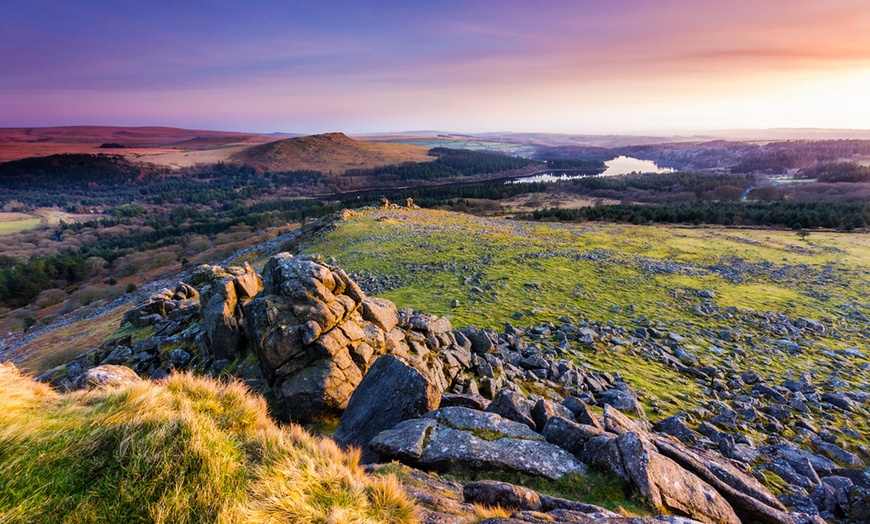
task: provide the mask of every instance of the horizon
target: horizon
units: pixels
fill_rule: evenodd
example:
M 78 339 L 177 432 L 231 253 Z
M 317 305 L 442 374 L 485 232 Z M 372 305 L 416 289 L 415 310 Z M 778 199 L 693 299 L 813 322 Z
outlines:
M 870 41 L 862 35 L 870 20 L 870 5 L 853 0 L 838 0 L 826 3 L 773 1 L 758 5 L 747 0 L 698 3 L 678 0 L 660 6 L 641 1 L 557 3 L 544 9 L 519 2 L 443 2 L 435 9 L 386 0 L 360 5 L 348 1 L 319 4 L 272 2 L 246 8 L 229 3 L 193 2 L 180 6 L 159 1 L 142 6 L 103 2 L 61 6 L 50 2 L 13 0 L 0 26 L 0 127 L 112 126 L 127 127 L 158 126 L 257 133 L 313 134 L 339 130 L 352 135 L 397 134 L 424 129 L 473 134 L 493 131 L 585 135 L 701 135 L 727 131 L 812 130 L 870 130 Z

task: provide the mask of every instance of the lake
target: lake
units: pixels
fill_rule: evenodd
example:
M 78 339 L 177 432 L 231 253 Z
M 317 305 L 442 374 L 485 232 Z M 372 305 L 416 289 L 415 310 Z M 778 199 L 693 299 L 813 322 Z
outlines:
M 633 173 L 673 173 L 675 169 L 659 167 L 654 161 L 625 156 L 619 156 L 611 160 L 605 162 L 606 169 L 601 173 L 597 175 L 581 174 L 577 174 L 571 171 L 544 173 L 532 176 L 519 178 L 511 180 L 510 183 L 554 182 L 568 180 L 590 176 L 612 176 L 623 175 Z

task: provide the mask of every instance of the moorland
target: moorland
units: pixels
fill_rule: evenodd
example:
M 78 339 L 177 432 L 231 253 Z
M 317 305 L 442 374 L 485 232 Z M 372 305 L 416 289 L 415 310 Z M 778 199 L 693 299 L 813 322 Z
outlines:
M 276 252 L 324 256 L 330 268 L 342 268 L 365 295 L 394 303 L 407 345 L 431 325 L 400 313 L 405 307 L 446 319 L 453 330 L 483 330 L 506 361 L 482 363 L 477 338 L 469 334 L 476 363 L 449 379 L 450 392 L 495 396 L 494 383 L 536 401 L 581 395 L 594 417 L 607 417 L 603 399 L 615 391 L 636 400 L 619 406 L 649 424 L 678 421 L 697 445 L 740 464 L 782 502 L 766 502 L 769 522 L 788 522 L 780 513 L 812 513 L 846 521 L 863 519 L 861 493 L 819 498 L 832 483 L 794 469 L 786 443 L 797 444 L 821 477 L 842 477 L 870 460 L 867 410 L 870 273 L 870 141 L 855 138 L 756 140 L 496 134 L 472 136 L 433 133 L 352 139 L 340 133 L 295 137 L 144 128 L 62 128 L 0 132 L 0 230 L 4 244 L 0 268 L 0 358 L 57 385 L 117 347 L 130 347 L 130 358 L 112 357 L 148 377 L 169 367 L 207 376 L 244 379 L 270 401 L 190 376 L 77 394 L 58 394 L 4 366 L 2 381 L 18 393 L 4 411 L 10 428 L 31 419 L 35 429 L 4 435 L 2 442 L 33 450 L 17 462 L 0 464 L 0 476 L 29 472 L 1 501 L 1 514 L 17 522 L 52 510 L 52 499 L 26 495 L 29 485 L 53 482 L 68 487 L 68 512 L 84 522 L 118 510 L 137 518 L 176 521 L 216 518 L 237 522 L 283 513 L 315 522 L 342 506 L 345 520 L 411 521 L 414 506 L 472 522 L 499 515 L 498 510 L 433 503 L 433 492 L 461 501 L 455 486 L 491 478 L 531 486 L 543 493 L 593 503 L 624 514 L 682 513 L 600 462 L 590 473 L 555 482 L 524 473 L 453 468 L 434 478 L 392 463 L 367 476 L 327 439 L 317 440 L 295 426 L 275 426 L 283 399 L 250 326 L 236 329 L 239 347 L 218 365 L 205 301 L 202 314 L 175 316 L 175 335 L 166 335 L 166 323 L 130 325 L 131 314 L 158 290 L 193 281 L 200 264 L 242 267 L 219 278 L 268 273 Z M 570 390 L 538 367 L 511 361 L 509 352 L 532 346 L 543 361 L 596 383 L 609 376 L 607 388 Z M 111 449 L 126 438 L 137 444 L 129 459 L 115 454 L 103 466 L 113 473 L 84 483 L 71 482 L 81 471 L 93 468 L 94 449 Z M 179 428 L 191 448 L 211 459 L 149 463 L 147 453 L 174 445 L 166 434 Z M 596 176 L 619 155 L 651 161 L 674 172 Z M 339 424 L 341 410 L 325 410 L 307 429 L 328 438 Z M 60 432 L 86 454 L 68 470 L 65 451 L 44 439 Z M 511 183 L 513 179 L 548 172 L 577 175 L 559 182 Z M 450 341 L 421 341 L 440 356 L 457 351 L 459 334 Z M 98 504 L 119 484 L 131 486 L 127 500 Z M 291 474 L 301 462 L 318 464 L 308 483 Z M 132 488 L 142 471 L 155 478 L 153 491 Z M 405 359 L 431 371 L 433 356 L 415 353 Z M 99 435 L 87 432 L 95 420 L 116 422 Z M 136 418 L 158 405 L 168 418 Z M 191 473 L 173 484 L 167 475 L 179 467 Z M 634 431 L 666 448 L 649 428 Z M 372 362 L 352 353 L 363 375 Z M 195 485 L 208 485 L 215 493 L 191 493 Z M 230 493 L 220 505 L 209 496 Z M 280 510 L 282 496 L 296 505 Z M 834 482 L 834 495 L 850 491 Z M 301 491 L 287 491 L 295 478 Z

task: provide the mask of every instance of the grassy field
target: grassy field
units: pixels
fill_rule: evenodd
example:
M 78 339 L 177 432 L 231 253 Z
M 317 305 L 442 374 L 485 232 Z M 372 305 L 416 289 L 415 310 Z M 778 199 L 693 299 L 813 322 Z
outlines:
M 804 372 L 828 375 L 839 364 L 824 353 L 867 344 L 860 323 L 848 320 L 849 313 L 868 314 L 867 298 L 870 294 L 870 234 L 812 233 L 806 241 L 790 231 L 595 224 L 563 224 L 520 222 L 429 210 L 365 210 L 353 214 L 303 249 L 331 256 L 364 285 L 398 305 L 449 316 L 455 328 L 471 325 L 501 329 L 506 321 L 521 326 L 580 319 L 606 322 L 632 329 L 645 324 L 686 338 L 685 345 L 704 363 L 736 370 L 755 369 L 780 381 Z M 619 372 L 640 391 L 645 406 L 665 415 L 697 405 L 701 391 L 696 381 L 616 344 L 605 343 L 577 357 L 585 367 Z M 810 341 L 813 349 L 793 356 L 780 350 L 764 324 L 765 315 L 821 320 L 833 328 L 828 336 Z M 736 314 L 701 316 L 691 310 L 707 300 L 723 311 L 732 306 Z M 866 372 L 845 373 L 839 378 L 864 388 Z M 741 334 L 739 342 L 729 342 L 717 337 L 725 329 Z
M 43 222 L 41 218 L 21 213 L 16 213 L 0 212 L 0 235 L 4 235 L 32 230 L 38 227 Z

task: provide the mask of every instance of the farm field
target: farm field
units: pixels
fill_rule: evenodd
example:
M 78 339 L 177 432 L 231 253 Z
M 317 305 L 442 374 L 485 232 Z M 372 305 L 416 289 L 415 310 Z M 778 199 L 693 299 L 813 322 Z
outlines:
M 34 229 L 40 225 L 42 221 L 41 217 L 37 217 L 23 213 L 9 212 L 0 212 L 0 235 L 4 235 L 26 231 Z

